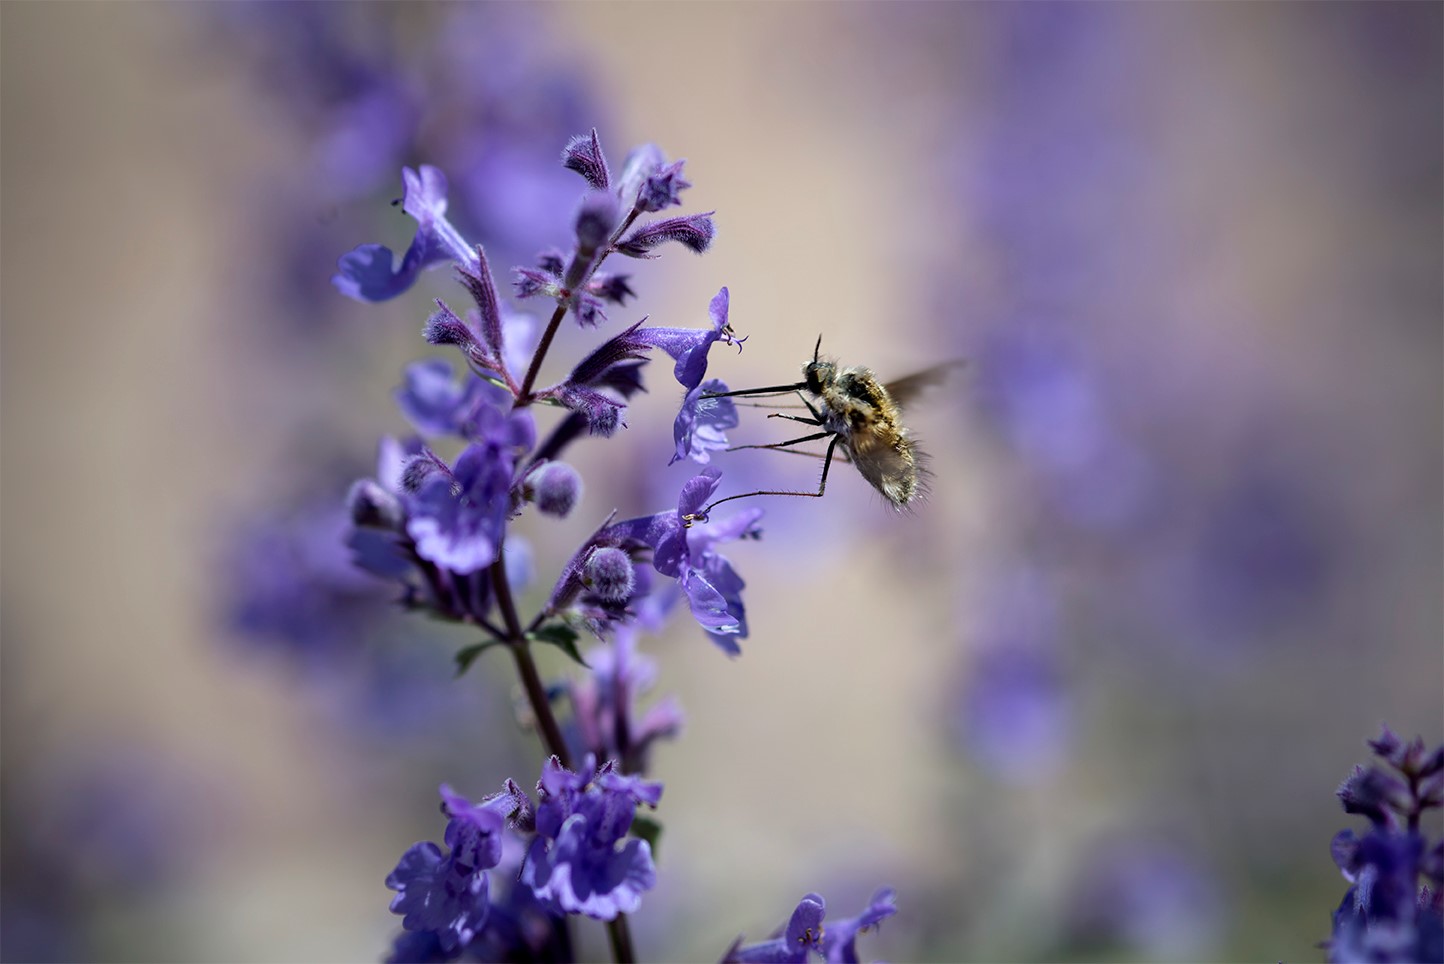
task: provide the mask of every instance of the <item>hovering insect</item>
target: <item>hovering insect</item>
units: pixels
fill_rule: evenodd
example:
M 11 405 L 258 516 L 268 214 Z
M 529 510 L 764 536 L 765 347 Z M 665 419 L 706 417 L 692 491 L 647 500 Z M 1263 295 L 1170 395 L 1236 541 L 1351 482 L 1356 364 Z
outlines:
M 839 367 L 836 362 L 820 358 L 820 336 L 812 359 L 802 367 L 803 381 L 795 384 L 718 393 L 710 397 L 749 396 L 797 392 L 811 414 L 811 418 L 774 413 L 771 417 L 783 418 L 821 428 L 816 433 L 778 443 L 735 447 L 781 449 L 806 442 L 829 439 L 817 492 L 763 490 L 726 497 L 706 507 L 701 515 L 722 502 L 759 495 L 822 497 L 835 450 L 840 446 L 868 483 L 894 507 L 902 510 L 922 496 L 923 457 L 913 436 L 902 421 L 901 408 L 915 399 L 924 389 L 941 382 L 960 361 L 950 361 L 884 385 L 868 368 L 859 366 Z

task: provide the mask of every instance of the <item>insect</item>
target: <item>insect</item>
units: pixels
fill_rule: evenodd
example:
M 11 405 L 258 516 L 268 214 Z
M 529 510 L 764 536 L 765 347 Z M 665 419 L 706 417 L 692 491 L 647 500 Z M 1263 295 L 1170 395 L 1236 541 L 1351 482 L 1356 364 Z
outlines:
M 717 500 L 698 514 L 704 516 L 712 507 L 726 501 L 759 495 L 822 497 L 835 451 L 841 447 L 847 460 L 854 464 L 866 481 L 894 507 L 903 510 L 923 495 L 924 458 L 902 418 L 902 407 L 916 398 L 923 390 L 942 381 L 961 361 L 949 361 L 885 385 L 871 370 L 860 366 L 839 367 L 837 363 L 820 357 L 820 336 L 812 359 L 803 366 L 801 383 L 718 393 L 714 397 L 766 395 L 797 392 L 810 413 L 811 418 L 775 413 L 771 416 L 818 427 L 818 432 L 778 443 L 735 447 L 781 449 L 806 442 L 829 439 L 817 492 L 762 490 Z

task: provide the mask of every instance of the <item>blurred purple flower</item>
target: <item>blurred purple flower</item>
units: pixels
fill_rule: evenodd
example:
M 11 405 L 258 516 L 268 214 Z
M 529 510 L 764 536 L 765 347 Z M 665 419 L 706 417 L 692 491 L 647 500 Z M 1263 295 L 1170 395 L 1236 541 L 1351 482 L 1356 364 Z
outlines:
M 1350 886 L 1333 917 L 1333 933 L 1327 945 L 1331 962 L 1435 962 L 1444 960 L 1444 838 L 1431 844 L 1421 831 L 1420 817 L 1426 810 L 1444 807 L 1444 745 L 1429 752 L 1421 738 L 1404 743 L 1386 724 L 1379 738 L 1368 743 L 1373 751 L 1397 776 L 1377 766 L 1357 767 L 1337 792 L 1346 812 L 1365 815 L 1373 826 L 1362 838 L 1349 829 L 1337 833 L 1331 844 L 1332 857 Z
M 826 906 L 823 897 L 814 893 L 806 895 L 798 905 L 782 933 L 768 941 L 742 947 L 740 937 L 724 955 L 724 964 L 805 964 L 815 952 L 831 964 L 857 964 L 856 938 L 895 914 L 895 892 L 890 888 L 882 888 L 874 894 L 867 908 L 857 916 L 834 921 L 824 928 Z
M 1135 839 L 1107 844 L 1084 864 L 1083 877 L 1076 888 L 1077 902 L 1072 910 L 1077 941 L 1120 945 L 1149 960 L 1189 961 L 1212 958 L 1223 928 L 1223 904 L 1217 881 L 1192 857 L 1178 848 Z
M 590 754 L 600 759 L 619 760 L 625 773 L 645 773 L 648 769 L 651 746 L 656 740 L 675 737 L 682 727 L 683 714 L 675 699 L 669 697 L 654 704 L 643 714 L 637 701 L 655 685 L 657 672 L 655 662 L 637 651 L 635 629 L 622 624 L 616 628 L 611 642 L 591 649 L 585 654 L 589 672 L 580 679 L 567 682 L 564 688 L 572 708 L 569 741 L 578 757 Z
M 1009 572 L 984 588 L 979 603 L 972 608 L 979 613 L 967 643 L 968 654 L 965 681 L 952 717 L 956 737 L 975 762 L 996 776 L 1020 782 L 1048 776 L 1064 761 L 1074 726 L 1072 699 L 1067 687 L 1058 652 L 1057 603 L 1049 582 L 1041 572 L 1025 568 Z

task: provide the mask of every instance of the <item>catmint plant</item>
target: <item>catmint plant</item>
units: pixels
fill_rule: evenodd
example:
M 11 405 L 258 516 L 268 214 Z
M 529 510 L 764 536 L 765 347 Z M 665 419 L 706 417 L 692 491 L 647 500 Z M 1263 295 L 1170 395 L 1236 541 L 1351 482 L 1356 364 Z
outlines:
M 1335 835 L 1330 847 L 1334 861 L 1350 886 L 1334 915 L 1332 936 L 1325 944 L 1332 962 L 1444 962 L 1444 839 L 1429 840 L 1421 821 L 1425 811 L 1444 807 L 1444 745 L 1429 751 L 1420 737 L 1405 743 L 1385 724 L 1378 738 L 1367 742 L 1380 763 L 1357 767 L 1336 791 L 1345 812 L 1364 816 L 1371 826 L 1362 836 L 1348 828 Z
M 663 785 L 646 777 L 654 743 L 679 734 L 683 714 L 674 700 L 638 705 L 655 680 L 655 666 L 637 644 L 683 604 L 708 638 L 731 657 L 748 634 L 743 580 L 721 549 L 730 541 L 761 538 L 761 509 L 704 515 L 723 473 L 710 465 L 683 483 L 673 503 L 649 514 L 600 516 L 583 544 L 557 566 L 553 588 L 533 614 L 521 613 L 517 520 L 529 511 L 554 519 L 591 511 L 583 506 L 584 479 L 564 458 L 574 444 L 617 437 L 655 350 L 668 354 L 683 398 L 674 425 L 671 460 L 709 463 L 738 417 L 722 380 L 707 377 L 708 353 L 715 344 L 742 346 L 729 323 L 729 292 L 724 287 L 710 301 L 702 328 L 651 325 L 645 316 L 605 336 L 554 385 L 538 378 L 561 324 L 603 331 L 636 295 L 629 275 L 602 267 L 613 256 L 651 260 L 677 245 L 701 254 L 715 237 L 712 213 L 668 215 L 688 186 L 681 161 L 670 161 L 653 145 L 637 148 L 615 172 L 595 130 L 568 141 L 561 160 L 589 188 L 574 210 L 568 248 L 549 248 L 511 272 L 511 294 L 550 312 L 540 332 L 503 298 L 485 249 L 469 243 L 447 218 L 448 178 L 434 166 L 404 169 L 402 208 L 418 225 L 411 243 L 400 256 L 380 244 L 362 245 L 341 258 L 332 284 L 342 293 L 366 303 L 390 299 L 411 288 L 424 270 L 448 265 L 466 300 L 438 299 L 422 330 L 426 342 L 456 351 L 460 363 L 434 358 L 408 366 L 395 399 L 417 436 L 382 440 L 375 475 L 354 483 L 347 499 L 353 560 L 372 575 L 398 584 L 403 607 L 475 629 L 482 638 L 455 654 L 460 673 L 493 648 L 511 654 L 544 748 L 533 795 L 511 778 L 477 801 L 442 786 L 443 840 L 412 845 L 386 878 L 403 930 L 391 950 L 391 960 L 572 959 L 569 920 L 577 916 L 605 922 L 615 959 L 635 959 L 627 921 L 657 884 L 654 848 L 662 825 L 651 815 L 662 802 Z M 822 899 L 811 894 L 798 909 L 801 942 L 735 947 L 726 954 L 736 960 L 803 960 L 813 950 L 837 961 L 856 960 L 855 937 L 894 912 L 892 890 L 882 890 L 862 914 L 822 928 Z M 542 678 L 531 649 L 540 644 L 558 647 L 579 664 L 581 676 L 548 684 Z M 584 633 L 599 641 L 583 656 L 577 644 Z

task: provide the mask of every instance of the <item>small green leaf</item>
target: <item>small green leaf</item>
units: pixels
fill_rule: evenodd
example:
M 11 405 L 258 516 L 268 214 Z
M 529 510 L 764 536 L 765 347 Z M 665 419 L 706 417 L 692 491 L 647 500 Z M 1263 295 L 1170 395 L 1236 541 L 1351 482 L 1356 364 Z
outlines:
M 498 640 L 486 640 L 465 647 L 455 654 L 455 661 L 457 665 L 456 676 L 461 677 L 482 652 L 489 648 L 503 644 Z
M 570 626 L 560 622 L 554 622 L 538 628 L 527 636 L 530 640 L 555 646 L 560 649 L 573 660 L 584 667 L 588 665 L 582 658 L 576 646 L 578 635 Z
M 664 828 L 660 822 L 653 818 L 641 815 L 636 815 L 633 820 L 630 830 L 631 835 L 646 841 L 649 845 L 652 852 L 653 860 L 657 858 L 659 840 Z

